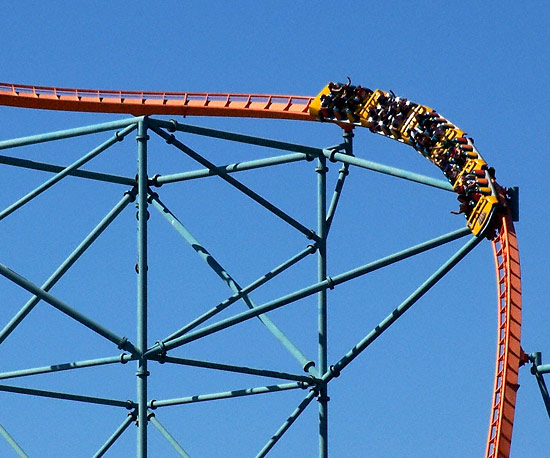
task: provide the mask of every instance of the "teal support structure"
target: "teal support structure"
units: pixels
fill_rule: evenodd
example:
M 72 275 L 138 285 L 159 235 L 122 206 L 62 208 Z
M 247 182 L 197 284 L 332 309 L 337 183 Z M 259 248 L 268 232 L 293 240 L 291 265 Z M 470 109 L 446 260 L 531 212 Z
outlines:
M 79 369 L 87 367 L 94 367 L 112 364 L 120 363 L 124 364 L 136 358 L 135 356 L 129 355 L 124 353 L 118 356 L 73 362 L 52 365 L 15 371 L 12 371 L 0 373 L 0 380 L 3 380 L 34 375 L 58 372 Z
M 138 122 L 142 121 L 144 117 L 134 117 L 126 119 L 77 128 L 58 131 L 43 134 L 24 137 L 4 141 L 0 141 L 0 150 L 1 150 L 55 141 L 109 131 L 131 127 L 135 129 Z
M 181 446 L 176 440 L 160 422 L 159 422 L 154 413 L 151 412 L 149 415 L 149 420 L 161 434 L 168 442 L 179 455 L 184 458 L 191 458 L 190 456 Z
M 148 385 L 148 361 L 144 353 L 147 348 L 148 331 L 147 327 L 148 323 L 147 319 L 148 293 L 147 272 L 148 268 L 147 253 L 147 224 L 149 216 L 148 207 L 147 144 L 149 139 L 146 121 L 139 121 L 138 126 L 137 138 L 138 146 L 138 187 L 137 204 L 138 232 L 137 249 L 138 255 L 137 272 L 138 276 L 137 283 L 137 348 L 139 356 L 137 360 L 137 393 L 138 413 L 137 417 L 138 425 L 137 458 L 147 458 L 147 435 L 148 413 L 147 407 Z
M 173 434 L 160 423 L 165 412 L 188 405 L 285 392 L 298 393 L 296 401 L 274 425 L 282 425 L 258 443 L 264 445 L 255 458 L 267 457 L 275 446 L 281 447 L 283 436 L 308 407 L 316 404 L 318 458 L 329 458 L 329 384 L 476 246 L 482 238 L 471 238 L 369 333 L 346 353 L 329 362 L 329 291 L 355 279 L 470 235 L 465 227 L 405 248 L 346 271 L 329 276 L 329 238 L 350 173 L 359 168 L 451 192 L 451 185 L 444 181 L 355 157 L 352 131 L 344 131 L 342 144 L 322 148 L 234 133 L 146 117 L 137 117 L 96 125 L 1 141 L 0 151 L 110 131 L 110 136 L 69 166 L 0 154 L 0 165 L 54 174 L 47 181 L 0 211 L 0 222 L 67 177 L 120 187 L 122 197 L 100 221 L 45 281 L 37 284 L 0 262 L 0 275 L 32 295 L 0 331 L 0 346 L 38 306 L 51 306 L 121 350 L 106 353 L 106 357 L 20 368 L 0 372 L 0 380 L 32 380 L 36 377 L 53 377 L 63 373 L 108 366 L 126 365 L 136 389 L 127 398 L 105 397 L 0 384 L 0 392 L 83 403 L 111 408 L 126 416 L 93 457 L 105 456 L 133 423 L 137 426 L 135 451 L 138 458 L 156 456 L 150 448 L 154 437 L 148 437 L 152 424 L 180 457 L 191 457 L 177 441 L 178 429 Z M 247 286 L 241 286 L 227 268 L 186 227 L 190 214 L 177 215 L 176 207 L 168 207 L 160 197 L 166 186 L 203 179 L 224 181 L 268 214 L 281 221 L 300 237 L 298 247 L 253 275 Z M 123 213 L 128 210 L 133 201 L 137 207 L 136 286 L 132 307 L 135 312 L 135 335 L 132 342 L 79 310 L 78 304 L 70 305 L 51 293 L 54 287 Z M 229 291 L 213 301 L 191 310 L 181 298 L 183 312 L 177 315 L 167 303 L 165 318 L 173 327 L 163 335 L 153 337 L 149 321 L 149 306 L 157 305 L 149 297 L 148 257 L 149 253 L 149 214 L 152 206 L 181 237 L 227 286 Z M 217 356 L 194 359 L 173 355 L 172 351 L 254 318 L 259 319 L 263 325 L 298 363 L 295 372 L 214 361 Z M 301 163 L 316 180 L 316 204 L 312 204 L 311 227 L 275 204 L 234 176 L 248 171 Z M 177 393 L 170 399 L 154 399 L 155 386 L 150 382 L 150 374 L 160 363 L 188 374 L 192 368 L 262 378 L 260 382 L 219 392 Z M 317 341 L 310 351 L 318 354 L 307 356 L 292 339 L 292 332 L 284 333 L 268 313 L 307 298 L 316 304 L 316 320 L 308 331 L 315 333 Z M 188 146 L 175 134 L 200 136 L 270 149 L 283 154 L 238 162 L 224 161 L 221 166 Z M 135 177 L 80 169 L 137 130 L 137 172 Z M 203 167 L 164 175 L 156 174 L 149 160 L 150 134 L 167 142 L 170 150 Z M 273 294 L 264 303 L 253 300 L 260 287 L 286 274 L 309 257 L 313 277 L 295 289 Z M 533 369 L 550 417 L 550 399 L 542 374 L 550 372 L 550 365 L 542 365 L 540 354 L 533 354 Z M 0 433 L 19 456 L 27 456 L 1 425 Z M 241 300 L 247 309 L 230 313 L 230 307 Z M 339 166 L 336 182 L 328 180 L 333 164 Z M 175 389 L 188 389 L 184 382 Z M 193 443 L 184 444 L 192 451 Z
M 54 307 L 60 311 L 111 342 L 116 344 L 119 349 L 128 351 L 135 355 L 136 350 L 131 342 L 125 337 L 119 336 L 101 324 L 89 318 L 85 315 L 57 298 L 31 282 L 22 276 L 0 263 L 0 274 L 6 278 Z
M 169 222 L 197 253 L 212 269 L 221 280 L 225 282 L 232 291 L 236 294 L 241 294 L 243 290 L 231 275 L 222 267 L 208 251 L 187 229 L 167 207 L 160 201 L 156 195 L 152 195 L 151 199 L 154 206 Z M 314 366 L 314 362 L 305 356 L 276 325 L 267 315 L 259 315 L 258 317 L 265 326 L 274 336 L 298 361 L 303 369 L 307 371 Z M 242 298 L 246 305 L 249 309 L 253 309 L 257 306 L 247 294 L 242 294 Z
M 135 188 L 130 191 L 125 193 L 121 200 L 105 217 L 96 227 L 78 246 L 41 287 L 42 290 L 48 292 L 63 276 L 76 262 L 82 255 L 98 238 L 105 230 L 126 207 L 129 203 L 135 199 Z M 8 337 L 40 301 L 40 297 L 36 296 L 30 299 L 0 332 L 0 344 Z
M 313 230 L 308 228 L 273 204 L 262 197 L 257 193 L 231 176 L 224 172 L 220 171 L 215 165 L 175 138 L 173 134 L 169 134 L 161 129 L 154 127 L 150 127 L 154 132 L 178 149 L 199 163 L 218 175 L 222 179 L 246 195 L 296 229 L 302 233 L 308 238 L 318 241 L 318 237 Z
M 290 294 L 258 306 L 254 310 L 249 310 L 212 324 L 193 332 L 187 333 L 171 340 L 156 344 L 148 349 L 146 354 L 151 355 L 176 348 L 187 343 L 201 338 L 257 316 L 295 302 L 299 300 L 317 293 L 322 290 L 335 287 L 340 284 L 398 262 L 437 247 L 453 241 L 470 234 L 469 229 L 463 228 L 385 257 L 366 265 L 332 277 L 328 276 L 326 280 L 314 284 Z
M 319 238 L 317 255 L 318 265 L 318 282 L 326 281 L 327 275 L 327 217 L 326 198 L 327 184 L 326 175 L 328 170 L 325 156 L 319 156 L 316 170 L 317 174 L 318 207 L 317 211 L 318 221 L 317 220 Z M 327 350 L 328 342 L 327 333 L 328 329 L 327 324 L 327 289 L 322 289 L 317 293 L 318 303 L 318 357 L 319 371 L 322 377 L 326 372 L 328 364 L 328 357 Z M 318 387 L 319 417 L 319 458 L 328 458 L 328 401 L 329 401 L 327 384 L 321 383 Z
M 161 341 L 163 347 L 170 341 L 174 340 L 182 336 L 206 321 L 227 308 L 232 304 L 241 299 L 244 295 L 249 294 L 270 280 L 274 278 L 316 251 L 316 245 L 310 244 L 303 250 L 285 262 L 271 270 L 255 281 L 243 288 L 240 292 L 235 294 L 230 297 L 198 317 L 188 324 L 174 333 L 173 333 Z M 307 368 L 309 372 L 312 369 Z
M 121 131 L 116 133 L 112 138 L 106 141 L 72 164 L 65 168 L 50 179 L 2 211 L 0 213 L 0 221 L 54 185 L 72 172 L 88 162 L 97 156 L 117 142 L 123 140 L 125 136 L 135 129 L 135 126 L 131 125 Z
M 431 288 L 438 282 L 476 246 L 483 240 L 481 237 L 472 237 L 465 245 L 452 256 L 424 282 L 404 301 L 395 309 L 366 336 L 335 364 L 330 369 L 322 378 L 327 382 L 340 375 L 341 371 L 347 366 L 361 353 L 379 337 L 407 311 Z
M 311 390 L 308 394 L 304 399 L 298 406 L 291 414 L 283 424 L 269 440 L 265 446 L 262 449 L 256 456 L 256 458 L 261 458 L 265 457 L 268 453 L 282 437 L 288 430 L 297 419 L 302 412 L 306 409 L 316 396 L 316 390 Z
M 0 434 L 20 458 L 28 458 L 28 456 L 21 447 L 12 437 L 4 427 L 0 424 Z
M 206 361 L 194 360 L 186 358 L 182 358 L 169 356 L 162 356 L 164 357 L 155 358 L 160 362 L 165 363 L 165 362 L 193 367 L 197 367 L 221 371 L 247 374 L 286 380 L 299 381 L 308 384 L 317 381 L 321 380 L 312 376 L 300 375 L 284 372 L 266 369 L 260 369 L 243 366 L 239 366 L 214 362 Z
M 290 390 L 302 389 L 308 386 L 303 382 L 294 382 L 290 383 L 249 388 L 224 392 L 204 394 L 195 395 L 187 397 L 163 400 L 154 400 L 150 401 L 149 406 L 152 409 L 163 407 L 203 402 L 217 400 L 226 399 L 263 394 L 267 394 Z
M 108 406 L 125 408 L 129 410 L 135 408 L 135 402 L 128 400 L 122 400 L 99 397 L 88 396 L 84 395 L 46 390 L 40 390 L 23 387 L 19 387 L 8 385 L 0 385 L 0 392 L 6 392 L 54 399 L 58 399 Z
M 100 458 L 104 456 L 111 447 L 118 439 L 136 419 L 136 414 L 135 410 L 128 414 L 126 418 L 123 422 L 109 438 L 100 448 L 93 456 L 93 458 Z
M 67 171 L 67 175 L 93 180 L 101 182 L 126 185 L 132 187 L 136 185 L 136 180 L 133 178 L 110 174 L 98 172 L 75 169 L 71 169 Z M 1 155 L 0 156 L 0 164 L 9 165 L 27 169 L 58 173 L 62 172 L 67 169 L 67 167 L 53 164 Z
M 550 420 L 550 394 L 544 379 L 543 374 L 550 372 L 550 365 L 542 365 L 542 352 L 536 352 L 529 355 L 529 358 L 532 363 L 531 372 L 536 378 L 547 413 Z
M 152 178 L 152 184 L 155 186 L 161 186 L 165 184 L 193 180 L 208 177 L 213 177 L 222 174 L 227 174 L 262 168 L 308 160 L 308 156 L 303 153 L 288 154 L 290 155 L 279 156 L 257 160 L 247 161 L 220 166 L 215 167 L 215 169 L 204 169 L 168 175 L 157 175 Z M 0 155 L 0 162 L 2 158 Z

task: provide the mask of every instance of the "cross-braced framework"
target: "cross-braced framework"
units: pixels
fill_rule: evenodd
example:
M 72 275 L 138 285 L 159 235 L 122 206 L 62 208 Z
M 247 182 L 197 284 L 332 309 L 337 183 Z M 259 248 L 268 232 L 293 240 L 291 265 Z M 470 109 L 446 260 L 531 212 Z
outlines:
M 0 212 L 0 221 L 17 212 L 68 176 L 121 186 L 127 189 L 119 201 L 41 286 L 24 276 L 11 266 L 0 264 L 0 275 L 32 295 L 0 331 L 0 344 L 4 343 L 40 302 L 47 304 L 123 351 L 118 355 L 4 372 L 0 374 L 2 380 L 13 379 L 64 371 L 79 372 L 86 368 L 134 364 L 137 371 L 127 377 L 137 380 L 137 391 L 127 393 L 127 400 L 15 385 L 0 384 L 1 392 L 116 407 L 129 411 L 120 425 L 97 450 L 94 456 L 104 456 L 134 422 L 137 426 L 137 456 L 144 457 L 148 455 L 148 425 L 154 426 L 180 456 L 190 456 L 178 442 L 178 435 L 161 424 L 163 407 L 295 390 L 305 390 L 300 401 L 260 450 L 246 452 L 246 456 L 266 457 L 303 412 L 316 400 L 318 405 L 318 428 L 319 458 L 328 458 L 328 407 L 330 383 L 481 241 L 482 237 L 472 237 L 468 228 L 463 228 L 401 250 L 334 276 L 327 274 L 327 242 L 350 167 L 363 168 L 448 191 L 453 189 L 446 182 L 358 158 L 353 155 L 352 132 L 345 132 L 342 144 L 324 149 L 215 130 L 147 117 L 137 117 L 119 121 L 0 142 L 0 149 L 4 150 L 103 132 L 116 131 L 110 138 L 70 165 L 66 166 L 2 155 L 1 163 L 20 168 L 51 172 L 52 177 Z M 302 235 L 306 242 L 301 250 L 276 266 L 258 274 L 255 280 L 244 287 L 182 223 L 182 217 L 164 201 L 163 194 L 172 184 L 204 179 L 219 179 L 258 205 L 260 209 Z M 137 208 L 137 264 L 136 333 L 133 339 L 118 334 L 107 325 L 93 319 L 76 304 L 68 304 L 51 291 L 100 237 L 125 211 L 133 201 Z M 467 241 L 366 335 L 345 353 L 329 362 L 327 330 L 327 291 L 350 281 L 469 235 Z M 168 336 L 151 335 L 149 317 L 153 311 L 150 291 L 159 279 L 153 275 L 148 260 L 151 245 L 150 220 L 154 213 L 162 216 L 205 263 L 231 290 L 231 295 L 213 306 L 203 307 L 185 324 L 183 312 L 165 315 L 165 327 L 172 327 Z M 174 356 L 173 350 L 211 338 L 219 333 L 254 318 L 258 319 L 295 360 L 302 371 L 291 372 Z M 317 180 L 316 228 L 312 229 L 236 178 L 237 172 L 300 162 L 314 163 Z M 148 385 L 157 368 L 169 366 L 181 370 L 192 367 L 279 380 L 278 384 L 182 397 L 161 399 Z M 308 355 L 274 323 L 267 313 L 305 299 L 317 297 L 317 356 Z M 180 138 L 183 133 L 214 138 L 282 151 L 283 155 L 219 166 L 188 146 Z M 85 170 L 81 167 L 133 133 L 137 133 L 138 170 L 135 178 L 103 172 Z M 316 259 L 316 282 L 259 304 L 252 299 L 252 294 L 315 255 Z M 205 168 L 159 176 L 148 165 L 150 136 L 158 136 L 180 153 Z M 340 164 L 330 200 L 328 196 L 327 176 L 329 162 Z M 20 446 L 4 427 L 0 427 L 0 433 L 17 454 L 25 457 L 24 444 Z M 247 306 L 244 312 L 227 314 L 232 305 L 241 301 Z M 242 220 L 243 230 L 255 231 L 248 221 Z M 210 287 L 200 285 L 199 294 Z

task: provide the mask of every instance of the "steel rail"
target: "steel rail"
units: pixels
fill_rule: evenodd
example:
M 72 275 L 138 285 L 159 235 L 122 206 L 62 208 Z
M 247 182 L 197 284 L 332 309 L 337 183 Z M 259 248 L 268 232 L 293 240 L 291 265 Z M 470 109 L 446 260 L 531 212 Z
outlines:
M 131 114 L 135 116 L 158 115 L 248 117 L 313 121 L 318 120 L 308 112 L 313 97 L 255 94 L 125 91 L 62 88 L 0 83 L 0 105 L 27 108 L 69 111 Z M 514 416 L 520 355 L 521 313 L 521 287 L 519 254 L 516 236 L 511 217 L 501 214 L 497 237 L 493 241 L 497 275 L 498 301 L 498 330 L 496 370 L 491 418 L 486 453 L 487 458 L 505 458 L 509 456 Z
M 68 111 L 112 113 L 131 114 L 135 116 L 146 115 L 217 116 L 267 118 L 299 120 L 316 120 L 309 112 L 309 105 L 315 97 L 303 96 L 282 95 L 194 92 L 154 92 L 61 88 L 0 83 L 0 105 L 16 107 Z
M 494 254 L 498 289 L 498 324 L 497 353 L 494 388 L 490 423 L 486 453 L 486 458 L 507 458 L 510 452 L 517 391 L 519 387 L 518 382 L 518 374 L 521 356 L 521 279 L 519 253 L 516 235 L 511 216 L 506 215 L 501 218 L 498 235 L 493 241 L 493 250 Z

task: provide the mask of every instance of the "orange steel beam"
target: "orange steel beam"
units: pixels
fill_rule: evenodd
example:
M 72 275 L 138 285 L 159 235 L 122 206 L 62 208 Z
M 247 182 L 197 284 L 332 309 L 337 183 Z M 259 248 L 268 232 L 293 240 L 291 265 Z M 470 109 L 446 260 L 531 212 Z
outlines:
M 498 235 L 493 242 L 498 291 L 498 322 L 497 353 L 493 399 L 486 453 L 486 458 L 509 458 L 518 384 L 518 375 L 522 350 L 520 345 L 521 331 L 521 279 L 519 253 L 516 234 L 510 214 L 502 216 Z
M 317 121 L 309 112 L 309 105 L 315 97 L 299 96 L 218 93 L 158 92 L 123 91 L 61 88 L 0 83 L 0 105 L 16 107 L 68 111 L 130 114 L 135 116 L 148 115 L 216 116 L 264 118 Z M 521 284 L 519 254 L 516 235 L 510 215 L 494 216 L 501 219 L 497 237 L 493 240 L 499 300 L 498 309 L 498 325 L 497 356 L 492 409 L 486 452 L 486 458 L 508 458 L 510 451 L 521 350 L 520 344 L 521 330 Z
M 148 115 L 217 116 L 267 118 L 298 120 L 316 120 L 309 112 L 309 106 L 314 97 L 300 96 L 220 93 L 162 92 L 124 91 L 62 88 L 38 86 L 19 85 L 0 82 L 0 105 L 27 108 L 69 111 L 131 114 L 135 116 Z

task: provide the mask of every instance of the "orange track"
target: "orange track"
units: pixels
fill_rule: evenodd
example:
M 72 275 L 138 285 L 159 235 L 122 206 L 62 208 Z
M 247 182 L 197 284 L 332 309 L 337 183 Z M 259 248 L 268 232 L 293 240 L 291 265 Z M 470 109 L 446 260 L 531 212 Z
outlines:
M 493 242 L 499 299 L 498 314 L 497 358 L 496 363 L 494 391 L 489 433 L 487 444 L 486 457 L 495 458 L 509 458 L 512 435 L 516 397 L 518 387 L 518 373 L 522 351 L 520 346 L 521 330 L 521 281 L 519 251 L 514 227 L 510 215 L 504 215 L 501 221 L 498 235 Z
M 298 120 L 316 120 L 309 112 L 309 106 L 314 97 L 297 96 L 245 94 L 211 93 L 122 91 L 58 88 L 0 83 L 0 105 L 18 107 L 70 111 L 132 114 L 136 116 L 149 115 L 217 116 L 267 118 Z
M 136 115 L 164 115 L 246 117 L 316 121 L 317 119 L 309 113 L 309 106 L 314 98 L 303 96 L 259 95 L 216 93 L 162 92 L 120 91 L 104 90 L 76 89 L 34 86 L 0 83 L 0 105 L 16 107 L 68 111 L 118 113 Z M 498 227 L 498 236 L 493 240 L 499 301 L 498 308 L 498 330 L 496 371 L 490 425 L 486 453 L 486 458 L 508 458 L 510 452 L 521 351 L 520 343 L 521 327 L 521 284 L 519 254 L 516 235 L 510 215 L 497 216 L 500 220 Z

